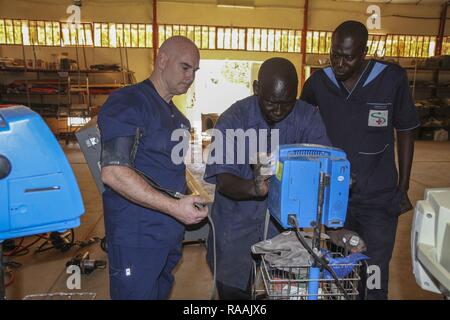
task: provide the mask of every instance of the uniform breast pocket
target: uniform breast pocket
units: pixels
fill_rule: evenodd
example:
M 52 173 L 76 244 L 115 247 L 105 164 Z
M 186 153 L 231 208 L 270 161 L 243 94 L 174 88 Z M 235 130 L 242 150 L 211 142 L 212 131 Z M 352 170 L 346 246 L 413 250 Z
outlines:
M 386 130 L 391 126 L 392 120 L 392 103 L 367 103 L 366 107 L 367 109 L 366 116 L 367 114 L 367 130 L 370 131 L 376 131 L 374 132 Z
M 365 117 L 365 129 L 361 138 L 361 143 L 358 152 L 360 155 L 369 156 L 378 155 L 384 153 L 389 147 L 389 138 L 391 125 L 392 107 L 392 103 L 367 103 Z

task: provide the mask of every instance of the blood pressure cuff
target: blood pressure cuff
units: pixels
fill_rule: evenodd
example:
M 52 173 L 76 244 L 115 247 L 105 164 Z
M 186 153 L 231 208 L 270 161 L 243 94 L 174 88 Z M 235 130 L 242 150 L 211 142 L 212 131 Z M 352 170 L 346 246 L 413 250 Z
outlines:
M 176 199 L 179 199 L 184 196 L 179 192 L 166 189 L 162 187 L 143 172 L 134 167 L 134 162 L 139 143 L 139 140 L 141 136 L 139 129 L 137 129 L 136 134 L 133 136 L 118 137 L 110 139 L 106 141 L 102 141 L 101 158 L 101 167 L 112 166 L 125 166 L 130 168 L 143 178 L 150 186 Z
M 138 128 L 135 136 L 129 136 L 119 137 L 113 138 L 106 141 L 102 141 L 101 162 L 101 167 L 116 165 L 117 166 L 126 166 L 134 169 L 134 162 L 139 143 L 140 133 Z

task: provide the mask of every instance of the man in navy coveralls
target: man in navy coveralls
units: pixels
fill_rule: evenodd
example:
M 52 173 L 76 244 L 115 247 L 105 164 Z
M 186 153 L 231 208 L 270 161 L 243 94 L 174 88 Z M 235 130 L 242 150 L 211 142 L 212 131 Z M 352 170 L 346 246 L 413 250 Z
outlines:
M 108 246 L 110 293 L 112 299 L 167 299 L 173 286 L 173 278 L 172 271 L 181 258 L 181 246 L 184 234 L 184 224 L 197 224 L 207 216 L 207 207 L 201 208 L 194 204 L 205 202 L 199 197 L 189 196 L 176 200 L 158 191 L 148 184 L 136 170 L 142 172 L 163 188 L 182 193 L 186 192 L 185 165 L 172 162 L 171 155 L 172 149 L 179 141 L 171 141 L 171 133 L 177 129 L 185 129 L 187 134 L 191 124 L 172 102 L 173 96 L 185 93 L 192 84 L 199 65 L 199 50 L 189 39 L 177 36 L 165 41 L 158 52 L 155 68 L 150 78 L 140 83 L 118 90 L 111 94 L 101 110 L 98 119 L 102 142 L 101 177 L 106 186 L 103 196 L 106 235 Z
M 251 156 L 249 145 L 240 146 L 234 141 L 234 150 L 245 149 L 245 164 L 227 164 L 225 160 L 220 163 L 207 164 L 205 172 L 205 181 L 216 184 L 215 197 L 211 214 L 216 228 L 216 258 L 217 266 L 216 283 L 220 299 L 249 299 L 251 269 L 252 265 L 251 246 L 263 239 L 265 217 L 267 208 L 268 181 L 250 163 Z M 330 145 L 325 128 L 317 108 L 297 99 L 298 79 L 294 65 L 284 58 L 273 58 L 263 62 L 258 75 L 258 80 L 253 83 L 254 95 L 236 102 L 219 117 L 215 129 L 220 131 L 225 138 L 227 130 L 255 130 L 259 141 L 260 135 L 268 135 L 266 150 L 258 150 L 264 153 L 270 152 L 271 130 L 278 130 L 280 144 L 306 143 Z M 213 270 L 213 244 L 211 232 L 208 239 L 207 261 Z M 272 224 L 269 229 L 269 238 L 277 234 Z M 224 158 L 230 150 L 224 150 L 223 154 Z

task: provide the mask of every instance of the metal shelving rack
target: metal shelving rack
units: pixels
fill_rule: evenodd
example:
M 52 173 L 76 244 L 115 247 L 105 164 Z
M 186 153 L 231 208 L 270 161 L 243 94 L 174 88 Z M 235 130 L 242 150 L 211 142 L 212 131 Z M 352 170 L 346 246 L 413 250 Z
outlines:
M 411 83 L 412 82 L 411 86 L 412 95 L 415 101 L 426 100 L 431 100 L 450 99 L 450 81 L 442 81 L 441 76 L 443 73 L 450 74 L 450 68 L 438 66 L 418 66 L 417 63 L 413 66 L 409 66 L 403 67 L 408 71 L 408 77 Z M 449 126 L 444 124 L 426 124 L 420 128 L 420 133 L 417 135 L 422 136 L 422 132 L 431 132 L 432 130 L 443 129 L 449 130 Z M 417 82 L 418 74 L 424 74 L 432 80 L 427 82 L 425 86 Z M 434 114 L 437 112 L 435 108 L 430 108 L 428 111 L 428 118 L 439 118 Z M 418 98 L 418 93 L 422 92 L 426 89 L 426 95 L 421 99 Z M 412 76 L 409 72 L 413 72 Z M 443 84 L 447 83 L 447 85 Z
M 42 75 L 48 75 L 57 76 L 57 84 L 58 88 L 57 93 L 36 93 L 30 92 L 29 79 L 25 76 L 25 80 L 26 92 L 9 93 L 5 90 L 0 93 L 0 99 L 5 103 L 25 103 L 23 96 L 26 95 L 26 104 L 44 116 L 49 115 L 63 121 L 67 121 L 67 117 L 78 117 L 87 118 L 92 115 L 92 96 L 103 95 L 109 95 L 109 93 L 94 93 L 90 92 L 92 88 L 98 87 L 111 88 L 118 88 L 135 83 L 134 73 L 124 66 L 122 52 L 122 48 L 118 48 L 120 55 L 120 70 L 102 70 L 88 69 L 86 61 L 85 46 L 82 46 L 84 58 L 84 68 L 80 69 L 80 61 L 78 51 L 78 46 L 75 47 L 76 51 L 76 57 L 77 69 L 73 70 L 61 70 L 45 69 L 41 68 L 31 69 L 27 67 L 27 58 L 25 52 L 25 46 L 22 44 L 22 58 L 24 62 L 24 67 L 17 67 L 0 69 L 0 74 L 28 74 L 32 73 L 36 74 L 36 80 L 40 80 Z M 118 81 L 112 83 L 99 85 L 90 83 L 90 75 L 115 74 L 120 76 Z M 74 133 L 69 120 L 68 126 L 68 130 L 65 132 L 59 130 L 59 124 L 57 135 L 61 138 L 65 137 L 67 143 L 70 136 Z M 56 102 L 50 103 L 44 103 L 44 97 L 50 96 L 56 97 Z M 40 99 L 39 103 L 34 102 L 31 98 L 36 96 Z M 34 65 L 36 65 L 36 54 L 33 46 Z M 44 111 L 52 110 L 47 115 Z M 77 100 L 73 99 L 78 96 Z

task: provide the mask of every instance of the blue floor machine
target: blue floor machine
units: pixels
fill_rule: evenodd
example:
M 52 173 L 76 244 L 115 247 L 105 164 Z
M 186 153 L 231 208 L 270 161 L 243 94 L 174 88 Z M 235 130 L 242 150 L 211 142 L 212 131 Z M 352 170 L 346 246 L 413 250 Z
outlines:
M 82 197 L 72 170 L 68 161 L 61 147 L 53 134 L 40 116 L 27 107 L 22 106 L 0 105 L 0 299 L 5 299 L 4 268 L 2 257 L 2 242 L 7 239 L 29 236 L 54 231 L 62 232 L 80 225 L 80 217 L 84 212 Z

